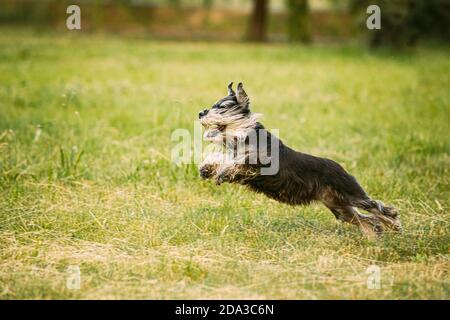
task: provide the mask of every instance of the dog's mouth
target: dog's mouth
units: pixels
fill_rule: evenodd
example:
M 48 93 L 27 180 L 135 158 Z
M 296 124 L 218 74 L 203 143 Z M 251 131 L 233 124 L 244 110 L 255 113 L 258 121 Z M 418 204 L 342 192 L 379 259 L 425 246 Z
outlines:
M 224 125 L 209 125 L 203 124 L 203 125 L 205 129 L 204 138 L 207 140 L 213 140 L 219 136 L 226 130 L 226 126 Z

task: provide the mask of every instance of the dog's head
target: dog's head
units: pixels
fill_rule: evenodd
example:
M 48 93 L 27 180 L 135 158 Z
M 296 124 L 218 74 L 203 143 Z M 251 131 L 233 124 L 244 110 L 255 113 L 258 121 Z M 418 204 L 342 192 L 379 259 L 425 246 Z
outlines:
M 233 83 L 228 84 L 228 95 L 225 97 L 217 101 L 213 106 L 208 109 L 205 109 L 199 113 L 199 118 L 202 125 L 209 130 L 204 135 L 211 138 L 228 129 L 235 129 L 244 125 L 248 126 L 249 119 L 253 119 L 249 107 L 250 100 L 243 88 L 243 84 L 239 83 L 235 93 L 232 87 Z

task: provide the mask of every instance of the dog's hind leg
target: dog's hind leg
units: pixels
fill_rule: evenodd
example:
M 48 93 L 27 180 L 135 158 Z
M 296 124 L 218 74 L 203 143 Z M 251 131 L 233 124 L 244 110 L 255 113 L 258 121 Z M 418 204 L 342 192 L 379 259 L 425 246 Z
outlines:
M 371 213 L 377 217 L 381 222 L 389 228 L 398 231 L 402 231 L 402 227 L 399 216 L 398 211 L 393 207 L 389 206 L 385 206 L 382 202 L 378 200 L 373 200 L 369 198 L 365 199 L 357 200 L 351 202 L 354 206 L 367 211 Z
M 338 220 L 346 222 L 358 226 L 363 233 L 368 236 L 381 235 L 383 232 L 383 227 L 379 219 L 375 216 L 364 215 L 359 213 L 357 209 L 350 206 L 346 206 L 342 207 L 328 207 Z

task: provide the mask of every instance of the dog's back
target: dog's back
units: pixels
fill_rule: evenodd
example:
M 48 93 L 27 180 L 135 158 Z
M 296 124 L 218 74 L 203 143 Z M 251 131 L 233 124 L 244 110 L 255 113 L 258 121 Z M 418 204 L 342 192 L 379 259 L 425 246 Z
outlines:
M 367 195 L 355 178 L 346 172 L 344 168 L 333 160 L 318 157 L 293 150 L 279 141 L 279 170 L 277 174 L 273 175 L 260 175 L 251 180 L 246 183 L 255 191 L 263 193 L 270 197 L 282 202 L 295 205 L 300 204 L 306 204 L 316 200 L 322 200 L 323 196 L 331 190 L 345 198 L 367 198 Z M 271 139 L 278 139 L 272 136 Z

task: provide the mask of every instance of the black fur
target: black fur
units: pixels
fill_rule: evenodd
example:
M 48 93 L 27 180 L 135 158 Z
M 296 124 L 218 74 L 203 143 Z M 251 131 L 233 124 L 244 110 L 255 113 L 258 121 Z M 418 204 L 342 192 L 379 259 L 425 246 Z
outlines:
M 364 199 L 368 197 L 365 192 L 353 176 L 349 175 L 339 164 L 332 160 L 314 156 L 293 150 L 279 140 L 279 148 L 280 166 L 277 175 L 260 175 L 249 181 L 248 184 L 253 190 L 261 192 L 274 199 L 282 202 L 295 205 L 300 204 L 307 204 L 315 200 L 321 200 L 321 195 L 324 188 L 331 188 L 342 196 L 343 199 Z M 350 202 L 342 200 L 342 204 L 346 204 L 350 205 Z M 258 130 L 265 130 L 260 124 Z M 272 139 L 276 138 L 271 135 Z

